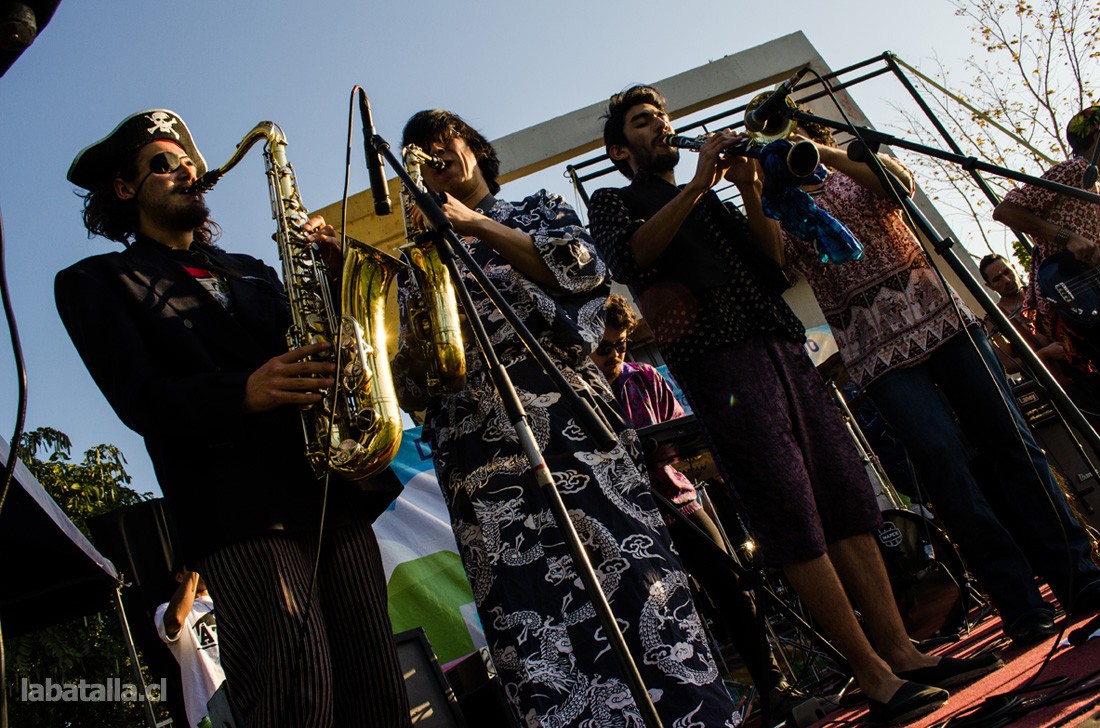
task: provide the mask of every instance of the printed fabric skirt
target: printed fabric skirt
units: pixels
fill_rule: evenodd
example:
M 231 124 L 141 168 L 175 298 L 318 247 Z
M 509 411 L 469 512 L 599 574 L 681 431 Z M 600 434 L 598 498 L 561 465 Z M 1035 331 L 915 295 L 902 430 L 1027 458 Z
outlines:
M 472 372 L 465 391 L 444 398 L 429 414 L 426 430 L 431 432 L 436 470 L 447 500 L 455 534 L 495 664 L 512 706 L 524 726 L 612 728 L 644 725 L 588 597 L 573 568 L 570 555 L 544 495 L 536 483 L 499 399 L 483 371 Z M 713 660 L 680 563 L 652 499 L 644 470 L 638 465 L 638 437 L 618 423 L 619 441 L 612 450 L 600 453 L 573 419 L 569 409 L 534 362 L 523 356 L 507 365 L 541 450 L 664 725 L 678 728 L 736 726 L 741 722 Z M 599 370 L 586 366 L 579 371 L 562 369 L 569 383 L 612 422 L 622 421 Z

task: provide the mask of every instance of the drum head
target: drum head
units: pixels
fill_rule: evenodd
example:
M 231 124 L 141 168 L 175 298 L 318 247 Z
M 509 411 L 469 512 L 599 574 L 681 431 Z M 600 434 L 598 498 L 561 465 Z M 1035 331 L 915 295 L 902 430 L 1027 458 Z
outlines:
M 943 532 L 928 519 L 908 511 L 895 509 L 882 512 L 884 524 L 876 535 L 900 614 L 910 637 L 919 640 L 950 633 L 961 627 L 966 610 L 963 567 L 951 544 Z

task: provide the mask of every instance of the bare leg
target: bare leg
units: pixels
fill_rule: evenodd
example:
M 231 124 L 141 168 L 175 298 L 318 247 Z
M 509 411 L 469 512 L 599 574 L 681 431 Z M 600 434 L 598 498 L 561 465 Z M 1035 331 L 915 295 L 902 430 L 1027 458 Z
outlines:
M 932 666 L 939 662 L 938 658 L 923 654 L 916 649 L 906 632 L 892 595 L 891 588 L 880 552 L 871 534 L 861 534 L 830 544 L 828 554 L 850 596 L 861 611 L 873 639 L 876 651 L 894 672 L 904 671 Z
M 823 555 L 809 560 L 784 565 L 783 569 L 801 599 L 826 634 L 848 661 L 862 690 L 869 698 L 886 703 L 904 682 L 893 674 L 890 666 L 873 649 L 859 625 L 830 557 Z

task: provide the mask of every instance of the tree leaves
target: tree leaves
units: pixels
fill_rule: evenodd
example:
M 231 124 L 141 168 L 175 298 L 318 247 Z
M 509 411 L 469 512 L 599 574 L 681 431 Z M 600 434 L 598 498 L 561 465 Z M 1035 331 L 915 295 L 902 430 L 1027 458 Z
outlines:
M 145 724 L 140 704 L 121 702 L 22 702 L 19 693 L 22 678 L 41 685 L 48 676 L 54 683 L 78 683 L 82 678 L 89 683 L 104 684 L 110 678 L 122 678 L 123 682 L 133 682 L 131 663 L 120 635 L 117 617 L 110 613 L 101 613 L 6 640 L 8 705 L 11 724 L 31 728 L 54 728 L 61 726 L 96 728 L 110 726 L 139 728 Z M 140 493 L 130 488 L 131 478 L 125 469 L 126 460 L 122 452 L 113 445 L 101 444 L 88 449 L 77 463 L 71 459 L 72 443 L 66 434 L 52 428 L 42 427 L 23 435 L 17 451 L 22 462 L 74 523 L 88 536 L 86 522 L 89 517 L 150 498 L 152 493 Z
M 955 85 L 956 94 L 981 112 L 976 114 L 964 108 L 952 97 L 919 80 L 928 101 L 963 150 L 991 163 L 1038 176 L 1052 164 L 1024 146 L 1022 140 L 1056 159 L 1068 158 L 1070 151 L 1064 136 L 1065 123 L 1078 111 L 1092 102 L 1089 92 L 1098 74 L 1091 60 L 1100 55 L 1100 35 L 1095 31 L 1100 17 L 1100 0 L 1047 0 L 1006 2 L 995 0 L 951 0 L 957 15 L 969 21 L 974 41 L 982 52 L 965 59 L 962 66 L 972 79 L 962 89 Z M 923 157 L 906 154 L 905 161 L 921 172 L 921 184 L 979 233 L 989 251 L 1004 254 L 1024 249 L 1003 226 L 990 220 L 991 208 L 964 171 Z M 944 143 L 925 120 L 898 109 L 919 140 L 928 144 Z M 935 58 L 933 70 L 920 69 L 943 86 L 951 88 L 943 62 Z M 1001 195 L 1015 184 L 986 174 L 987 180 Z M 1014 131 L 1018 139 L 1006 136 L 989 123 L 989 118 Z

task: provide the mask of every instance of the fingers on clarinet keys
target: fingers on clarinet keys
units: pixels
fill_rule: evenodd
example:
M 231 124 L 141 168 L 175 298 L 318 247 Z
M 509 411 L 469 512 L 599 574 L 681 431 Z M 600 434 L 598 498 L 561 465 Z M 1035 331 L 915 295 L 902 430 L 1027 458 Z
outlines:
M 912 682 L 904 682 L 886 703 L 870 699 L 868 717 L 871 725 L 880 726 L 900 725 L 935 711 L 944 705 L 949 697 L 949 693 L 944 689 Z

